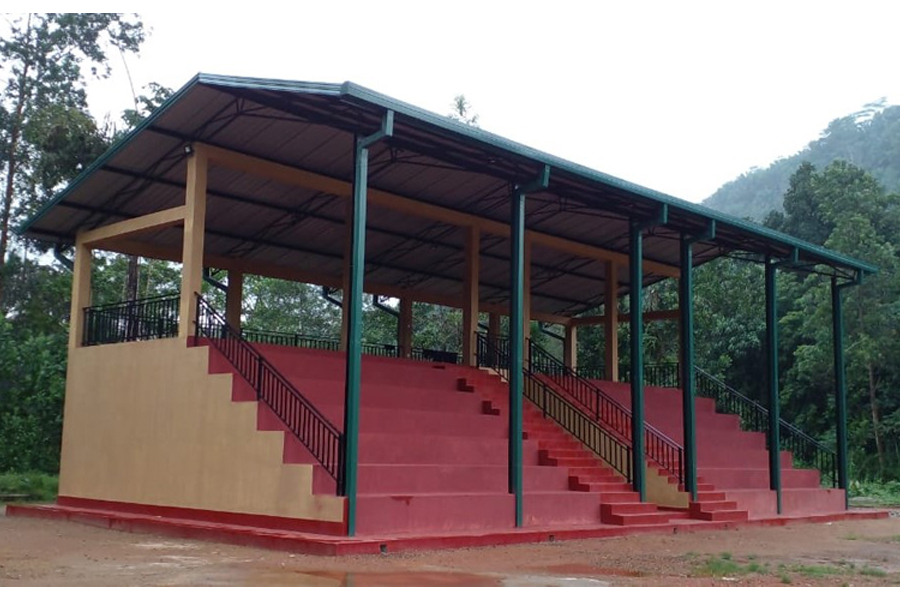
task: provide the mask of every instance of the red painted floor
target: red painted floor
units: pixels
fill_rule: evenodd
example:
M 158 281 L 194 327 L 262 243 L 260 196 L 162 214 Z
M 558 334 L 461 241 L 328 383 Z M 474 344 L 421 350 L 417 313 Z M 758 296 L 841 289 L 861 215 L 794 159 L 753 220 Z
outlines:
M 355 538 L 299 533 L 293 531 L 248 527 L 182 519 L 172 519 L 122 512 L 81 509 L 51 505 L 9 505 L 6 511 L 7 516 L 58 519 L 127 532 L 147 533 L 244 545 L 294 552 L 330 556 L 460 548 L 475 546 L 518 544 L 625 536 L 652 533 L 682 533 L 696 531 L 739 529 L 755 526 L 779 526 L 797 523 L 822 523 L 851 520 L 888 518 L 888 511 L 870 510 L 854 510 L 833 514 L 757 519 L 742 523 L 699 521 L 676 517 L 664 524 L 622 526 L 598 524 L 588 526 L 508 528 L 479 532 L 445 532 L 438 534 L 424 534 L 361 536 Z

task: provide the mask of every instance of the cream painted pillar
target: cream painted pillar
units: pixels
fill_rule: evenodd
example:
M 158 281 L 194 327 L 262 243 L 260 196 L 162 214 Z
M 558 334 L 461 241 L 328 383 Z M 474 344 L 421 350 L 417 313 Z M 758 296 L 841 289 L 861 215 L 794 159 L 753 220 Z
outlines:
M 91 284 L 92 250 L 82 242 L 76 241 L 72 285 L 72 292 L 70 316 L 69 350 L 82 346 L 85 326 L 84 310 L 91 304 Z
M 619 360 L 618 351 L 618 268 L 613 262 L 606 262 L 606 285 L 604 303 L 604 326 L 605 348 L 604 359 L 605 379 L 612 381 L 619 381 L 618 364 Z
M 411 358 L 413 323 L 413 301 L 407 298 L 400 298 L 400 309 L 398 329 L 398 345 L 400 349 L 400 356 L 403 358 Z
M 237 331 L 241 330 L 242 303 L 243 295 L 243 273 L 235 271 L 229 271 L 226 295 L 226 322 Z
M 207 179 L 208 162 L 206 148 L 198 143 L 187 161 L 187 169 L 182 261 L 182 278 L 180 306 L 179 338 L 186 338 L 193 334 L 196 318 L 196 295 L 201 292 L 202 280 L 205 226 Z
M 565 366 L 573 370 L 577 368 L 577 326 L 570 324 L 565 326 L 564 355 L 564 362 Z
M 477 332 L 479 317 L 479 280 L 480 258 L 480 229 L 476 226 L 472 226 L 467 229 L 465 248 L 465 267 L 462 304 L 463 312 L 463 365 L 473 366 L 477 364 L 476 356 L 477 348 Z
M 488 330 L 489 336 L 494 339 L 498 338 L 501 334 L 501 317 L 500 313 L 496 312 L 489 312 Z

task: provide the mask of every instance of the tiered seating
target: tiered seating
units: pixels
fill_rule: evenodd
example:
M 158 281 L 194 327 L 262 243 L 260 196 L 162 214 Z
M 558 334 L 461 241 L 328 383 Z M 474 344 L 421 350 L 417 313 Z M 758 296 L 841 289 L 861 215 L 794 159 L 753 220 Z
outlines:
M 751 518 L 774 516 L 776 512 L 775 492 L 769 489 L 768 453 L 764 433 L 741 431 L 739 416 L 716 413 L 714 399 L 698 397 L 696 404 L 698 475 L 702 494 L 699 503 L 691 508 L 695 516 L 703 518 L 702 512 L 729 510 L 722 502 L 734 502 L 739 510 L 747 510 Z M 794 468 L 791 453 L 781 452 L 783 515 L 808 515 L 840 512 L 844 510 L 843 491 L 820 488 L 820 473 L 813 469 Z M 683 430 L 681 394 L 680 389 L 648 387 L 645 392 L 645 411 L 647 421 L 679 443 L 683 443 Z M 603 381 L 592 382 L 624 406 L 630 406 L 630 384 Z
M 508 437 L 505 384 L 475 369 L 468 370 L 450 365 L 364 356 L 362 370 L 357 517 L 357 533 L 370 534 L 497 530 L 514 526 L 514 498 L 507 491 Z M 601 502 L 618 501 L 629 516 L 618 518 L 614 510 L 605 521 L 627 523 L 661 522 L 662 516 L 641 520 L 646 504 L 639 509 L 623 481 L 571 441 L 563 431 L 529 411 L 527 437 L 524 441 L 525 481 L 524 519 L 527 526 L 601 523 Z M 344 377 L 345 362 L 343 353 L 263 345 L 256 348 L 334 424 L 343 429 Z M 316 464 L 302 444 L 291 435 L 285 435 L 284 461 Z M 334 494 L 334 482 L 320 467 L 315 467 L 314 494 Z M 281 422 L 260 402 L 258 428 L 269 430 L 282 429 Z M 236 376 L 233 400 L 255 400 L 255 392 Z M 221 355 L 212 353 L 210 369 L 215 372 L 234 372 Z M 461 374 L 471 376 L 474 387 L 459 383 Z

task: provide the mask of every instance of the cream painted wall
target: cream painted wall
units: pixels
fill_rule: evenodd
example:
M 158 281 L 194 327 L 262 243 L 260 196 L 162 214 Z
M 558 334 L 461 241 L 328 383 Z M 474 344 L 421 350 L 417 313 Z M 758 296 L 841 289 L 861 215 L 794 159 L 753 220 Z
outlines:
M 342 521 L 344 498 L 312 494 L 312 465 L 283 464 L 283 432 L 258 431 L 256 402 L 231 402 L 232 374 L 208 374 L 208 347 L 186 348 L 184 340 L 170 339 L 71 349 L 69 355 L 60 481 L 60 496 L 336 522 Z

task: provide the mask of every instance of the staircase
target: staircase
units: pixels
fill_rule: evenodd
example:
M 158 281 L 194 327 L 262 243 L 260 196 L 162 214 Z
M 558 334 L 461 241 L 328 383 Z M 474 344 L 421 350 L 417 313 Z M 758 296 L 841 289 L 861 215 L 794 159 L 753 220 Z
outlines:
M 482 371 L 445 364 L 363 356 L 357 509 L 357 531 L 360 535 L 492 531 L 514 527 L 514 498 L 508 492 L 508 393 L 505 382 Z M 669 516 L 639 502 L 625 479 L 596 458 L 538 410 L 530 407 L 526 413 L 524 522 L 525 526 L 573 526 L 605 523 L 627 525 L 665 522 Z M 345 357 L 343 353 L 259 344 L 253 346 L 332 423 L 343 423 Z M 337 484 L 266 404 L 258 403 L 258 429 L 285 432 L 283 461 L 314 465 L 313 494 L 333 495 Z M 256 401 L 255 391 L 243 381 L 234 387 L 233 401 Z M 219 354 L 211 352 L 211 372 L 234 372 L 234 367 Z
M 739 415 L 717 413 L 715 400 L 699 396 L 696 403 L 698 480 L 700 497 L 691 506 L 691 517 L 714 520 L 727 519 L 730 511 L 743 510 L 753 519 L 776 516 L 775 492 L 769 489 L 768 453 L 765 433 L 742 430 Z M 820 474 L 816 469 L 794 468 L 792 453 L 781 451 L 783 514 L 796 516 L 843 512 L 844 496 L 841 490 L 820 487 Z M 645 393 L 645 408 L 647 421 L 679 443 L 683 441 L 681 391 L 673 388 L 647 387 Z M 629 384 L 595 380 L 594 384 L 620 403 L 630 402 L 630 388 Z
M 605 431 L 593 420 L 585 416 L 580 409 L 540 379 L 527 372 L 525 376 L 524 396 L 531 401 L 523 406 L 523 432 L 525 440 L 537 440 L 539 448 L 539 459 L 542 464 L 568 468 L 569 483 L 572 490 L 601 493 L 600 517 L 603 523 L 619 525 L 638 525 L 667 523 L 672 513 L 660 512 L 655 504 L 640 501 L 638 493 L 632 491 L 629 481 L 631 473 L 630 448 Z M 494 372 L 458 366 L 463 377 L 459 380 L 461 389 L 477 391 L 488 400 L 484 410 L 499 415 L 505 412 L 497 406 L 508 406 L 509 391 L 507 383 L 503 380 L 504 368 L 495 368 Z M 479 336 L 480 357 L 494 356 L 498 365 L 508 364 L 508 358 L 503 349 L 494 345 L 486 336 Z

